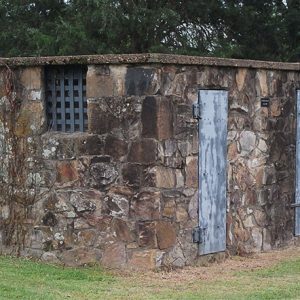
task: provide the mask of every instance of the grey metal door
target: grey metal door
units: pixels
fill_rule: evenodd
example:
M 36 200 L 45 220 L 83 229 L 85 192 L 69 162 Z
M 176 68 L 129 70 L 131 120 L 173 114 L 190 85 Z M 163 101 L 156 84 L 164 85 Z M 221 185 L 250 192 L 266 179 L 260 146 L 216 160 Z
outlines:
M 224 90 L 199 90 L 198 103 L 201 116 L 199 122 L 199 225 L 201 237 L 199 252 L 201 255 L 223 251 L 226 249 L 226 182 L 227 150 L 227 128 L 228 92 Z
M 296 185 L 295 202 L 294 207 L 295 205 L 295 234 L 296 236 L 300 236 L 300 90 L 297 90 L 297 127 L 296 148 Z

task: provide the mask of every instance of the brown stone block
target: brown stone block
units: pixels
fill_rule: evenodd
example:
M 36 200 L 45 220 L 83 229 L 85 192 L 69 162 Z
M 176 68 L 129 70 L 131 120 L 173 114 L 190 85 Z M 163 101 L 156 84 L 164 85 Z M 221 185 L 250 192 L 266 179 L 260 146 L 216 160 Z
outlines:
M 127 154 L 128 148 L 128 144 L 125 140 L 117 138 L 117 137 L 112 135 L 108 135 L 106 138 L 105 143 L 105 154 L 109 155 L 116 159 L 118 159 Z
M 234 160 L 236 159 L 238 154 L 238 150 L 236 142 L 231 142 L 228 146 L 227 156 L 228 160 Z
M 237 87 L 240 92 L 243 89 L 247 73 L 247 69 L 245 68 L 239 68 L 237 71 L 235 80 L 236 80 Z
M 44 108 L 42 103 L 37 101 L 28 101 L 22 108 L 21 112 L 18 117 L 15 126 L 15 134 L 20 137 L 23 137 L 41 133 L 45 124 L 45 113 Z
M 198 186 L 198 158 L 196 157 L 187 157 L 186 162 L 186 186 L 188 187 L 197 188 Z
M 157 247 L 156 236 L 156 229 L 155 222 L 149 221 L 145 221 L 147 222 L 138 222 L 137 226 L 138 234 L 138 242 L 140 247 L 155 248 Z
M 104 154 L 104 146 L 105 144 L 102 138 L 97 135 L 86 135 L 78 137 L 77 137 L 73 139 L 74 141 L 74 149 L 76 153 L 78 156 L 87 155 L 100 155 Z
M 100 162 L 100 163 L 92 163 L 89 169 L 89 175 L 91 175 L 87 178 L 89 185 L 96 188 L 101 187 L 107 186 L 111 184 L 116 180 L 118 176 L 118 172 L 115 166 L 115 165 L 109 163 L 104 163 Z
M 57 162 L 57 182 L 60 183 L 65 183 L 78 180 L 79 179 L 78 168 L 78 162 L 76 161 L 61 161 Z
M 142 166 L 139 164 L 134 164 L 128 163 L 123 166 L 122 173 L 124 183 L 129 185 L 132 186 L 140 186 L 142 177 Z
M 103 214 L 110 215 L 114 217 L 123 218 L 127 218 L 129 214 L 129 199 L 125 195 L 112 193 L 110 192 L 104 199 L 103 207 L 102 212 Z
M 99 100 L 99 102 L 96 102 L 88 101 L 88 129 L 90 133 L 94 133 L 101 134 L 110 133 L 114 128 L 118 128 L 122 127 L 121 120 L 121 119 L 114 115 L 113 112 L 107 110 L 106 108 L 102 107 L 101 102 L 103 100 Z M 113 102 L 113 99 L 109 100 Z
M 164 203 L 164 206 L 162 214 L 164 217 L 171 218 L 175 218 L 176 212 L 176 203 L 174 199 L 166 199 Z
M 97 249 L 92 249 L 85 247 L 81 247 L 79 248 L 73 249 L 68 251 L 64 251 L 59 258 L 60 258 L 62 262 L 68 266 L 79 266 L 89 264 L 94 264 L 100 261 L 101 256 L 101 252 Z
M 250 235 L 249 231 L 243 228 L 239 227 L 234 227 L 234 236 L 236 241 L 239 242 L 245 242 L 249 240 L 250 236 Z
M 173 136 L 173 125 L 174 113 L 172 101 L 168 99 L 160 97 L 146 97 L 143 102 L 142 109 L 142 113 L 141 117 L 143 129 L 142 130 L 142 135 L 145 137 L 155 138 L 159 140 L 162 140 L 170 138 Z
M 131 145 L 129 152 L 128 159 L 129 162 L 133 162 L 146 164 L 150 164 L 155 162 L 156 160 L 157 144 L 155 140 L 151 139 L 143 139 L 138 141 L 134 141 Z
M 127 95 L 136 95 L 141 96 L 139 95 L 155 94 L 159 88 L 158 83 L 155 79 L 155 74 L 156 70 L 153 68 L 133 67 L 129 67 L 127 70 L 125 78 L 125 90 Z
M 150 186 L 152 186 L 160 188 L 175 188 L 176 186 L 176 179 L 174 169 L 160 166 L 158 166 L 151 168 L 148 172 L 147 177 L 151 179 L 147 180 L 149 181 Z
M 34 89 L 39 90 L 43 88 L 43 84 L 44 84 L 42 79 L 43 69 L 42 67 L 27 67 L 23 69 L 22 70 L 20 74 L 20 81 L 24 88 L 28 90 L 32 90 Z
M 86 77 L 87 95 L 88 98 L 96 98 L 104 96 L 113 96 L 113 92 L 114 86 L 113 79 L 110 73 L 110 69 L 109 66 L 103 65 L 99 66 L 89 66 L 88 69 Z
M 128 260 L 128 266 L 133 269 L 140 270 L 150 270 L 155 268 L 156 266 L 157 250 L 146 250 L 142 251 L 133 251 Z
M 91 230 L 87 229 L 89 230 L 84 230 L 79 232 L 77 236 L 77 244 L 80 246 L 93 246 L 94 243 L 96 238 L 96 234 L 94 230 Z
M 152 220 L 159 219 L 160 215 L 160 193 L 158 192 L 151 192 L 146 191 L 140 193 L 132 200 L 131 205 L 130 216 L 138 220 Z
M 101 264 L 107 267 L 117 268 L 121 268 L 125 266 L 127 261 L 127 258 L 125 246 L 123 243 L 114 243 L 116 244 L 107 245 L 105 248 L 103 255 L 101 259 Z
M 113 228 L 115 232 L 118 239 L 124 242 L 130 243 L 134 241 L 134 236 L 129 227 L 126 221 L 123 221 L 125 220 L 115 218 L 114 220 L 113 218 Z
M 175 225 L 169 222 L 162 221 L 158 221 L 156 225 L 156 229 L 157 241 L 159 249 L 166 249 L 171 247 L 175 245 L 176 241 L 176 236 Z

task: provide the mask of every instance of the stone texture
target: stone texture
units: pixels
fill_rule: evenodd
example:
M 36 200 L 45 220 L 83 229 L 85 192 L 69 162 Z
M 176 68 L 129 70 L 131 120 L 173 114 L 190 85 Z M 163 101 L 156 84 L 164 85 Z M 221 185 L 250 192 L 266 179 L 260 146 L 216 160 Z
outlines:
M 42 256 L 41 255 L 41 260 L 48 263 L 58 264 L 62 263 L 60 261 L 54 253 L 50 252 L 44 252 Z
M 146 222 L 142 221 L 144 222 L 138 222 L 137 226 L 138 228 L 138 236 L 139 246 L 149 248 L 155 248 L 157 247 L 156 236 L 156 226 L 155 222 L 149 221 L 151 222 Z
M 132 252 L 132 253 L 128 260 L 128 264 L 129 268 L 135 269 L 138 270 L 148 270 L 155 269 L 157 265 L 156 262 L 157 254 L 157 250 L 144 250 L 142 251 L 136 251 Z
M 148 172 L 148 177 L 150 182 L 150 186 L 154 186 L 160 188 L 175 188 L 176 186 L 176 179 L 174 170 L 169 168 L 158 166 L 151 168 Z
M 156 159 L 157 144 L 156 144 L 155 140 L 151 139 L 143 139 L 139 141 L 134 141 L 131 145 L 128 157 L 128 162 L 147 164 L 154 163 Z
M 95 163 L 91 165 L 89 169 L 90 177 L 90 185 L 93 187 L 101 187 L 109 185 L 115 181 L 118 175 L 118 173 L 114 166 L 115 165 L 100 162 L 99 163 Z
M 43 88 L 42 73 L 43 75 L 43 68 L 39 67 L 29 67 L 22 69 L 20 76 L 20 82 L 25 89 L 30 90 L 39 90 Z
M 124 140 L 114 136 L 110 135 L 109 134 L 106 138 L 105 143 L 105 150 L 104 148 L 105 154 L 106 154 L 112 157 L 117 160 L 121 158 L 123 156 L 127 154 L 128 143 Z
M 169 222 L 159 221 L 158 223 L 157 221 L 156 227 L 157 241 L 159 249 L 163 250 L 171 247 L 174 246 L 174 245 L 176 241 L 176 234 L 174 224 L 173 224 Z
M 246 255 L 250 252 L 266 250 L 285 245 L 293 240 L 294 212 L 289 206 L 294 200 L 296 130 L 295 89 L 300 83 L 299 68 L 289 64 L 285 71 L 285 64 L 234 61 L 211 58 L 193 58 L 146 54 L 134 56 L 107 56 L 69 59 L 53 58 L 46 60 L 55 64 L 74 61 L 89 63 L 87 76 L 88 120 L 88 132 L 74 133 L 47 132 L 43 87 L 43 67 L 21 67 L 16 70 L 16 79 L 18 83 L 17 97 L 22 104 L 16 118 L 15 133 L 21 144 L 20 151 L 26 149 L 25 184 L 39 183 L 35 188 L 27 189 L 23 186 L 17 194 L 20 199 L 24 199 L 24 195 L 35 194 L 34 201 L 30 205 L 22 224 L 28 229 L 23 254 L 37 256 L 44 260 L 77 266 L 87 264 L 101 263 L 107 267 L 151 269 L 164 265 L 169 268 L 195 264 L 198 246 L 191 241 L 192 229 L 198 225 L 198 165 L 197 161 L 199 142 L 197 127 L 198 121 L 192 118 L 192 103 L 196 100 L 199 87 L 214 89 L 227 89 L 229 93 L 228 105 L 227 170 L 227 250 L 232 254 Z M 5 132 L 3 110 L 10 107 L 4 91 L 0 71 L 0 160 L 3 164 L 9 162 L 3 155 L 4 145 Z M 7 221 L 11 214 L 9 205 L 5 203 L 0 209 L 0 225 Z M 0 174 L 1 180 L 0 202 L 4 204 L 6 193 L 2 191 L 5 173 L 4 169 Z M 261 108 L 261 97 L 270 97 L 270 108 Z M 25 61 L 33 61 L 41 64 L 42 58 L 29 58 Z M 3 249 L 3 233 L 0 227 L 0 248 Z M 216 254 L 203 259 L 210 261 L 216 259 Z M 121 64 L 122 58 L 129 64 Z
M 136 218 L 142 220 L 155 220 L 159 218 L 160 216 L 160 193 L 158 192 L 151 192 L 146 191 L 138 194 L 132 201 L 131 207 L 130 214 L 133 218 Z
M 89 66 L 88 69 L 86 77 L 87 95 L 88 98 L 96 98 L 105 96 L 109 96 L 113 95 L 114 83 L 111 74 L 109 66 L 103 65 L 105 66 Z
M 65 251 L 59 257 L 61 261 L 65 264 L 69 266 L 77 266 L 92 265 L 100 262 L 101 254 L 101 252 L 97 249 L 92 249 L 85 247 L 81 247 L 79 248 L 73 249 Z
M 78 169 L 78 165 L 77 161 L 67 161 L 65 162 L 58 162 L 57 165 L 57 182 L 61 184 L 62 184 L 75 181 L 79 179 Z
M 186 160 L 186 186 L 192 188 L 197 188 L 198 186 L 198 161 L 197 157 L 188 157 Z
M 174 115 L 172 102 L 168 99 L 166 99 L 159 97 L 146 97 L 143 102 L 141 119 L 143 128 L 142 133 L 143 136 L 149 138 L 155 138 L 158 140 L 170 139 L 173 135 L 173 123 Z
M 103 255 L 101 259 L 101 264 L 107 267 L 114 268 L 121 268 L 125 267 L 127 259 L 125 247 L 126 246 L 122 243 L 115 243 L 117 244 L 108 245 L 104 250 Z

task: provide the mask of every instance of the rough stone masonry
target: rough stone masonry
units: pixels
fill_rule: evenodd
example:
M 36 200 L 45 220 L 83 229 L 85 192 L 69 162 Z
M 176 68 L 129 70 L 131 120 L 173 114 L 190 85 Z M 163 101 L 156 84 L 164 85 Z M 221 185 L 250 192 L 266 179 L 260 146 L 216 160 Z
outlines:
M 99 263 L 105 266 L 117 268 L 150 269 L 163 266 L 167 267 L 193 265 L 197 259 L 198 245 L 192 242 L 192 230 L 198 223 L 197 165 L 198 153 L 197 121 L 192 118 L 192 104 L 196 101 L 199 88 L 220 88 L 229 90 L 227 190 L 227 250 L 233 255 L 268 250 L 293 242 L 294 210 L 291 206 L 295 196 L 296 90 L 300 88 L 300 64 L 278 63 L 166 55 L 142 54 L 138 55 L 118 55 L 0 59 L 1 72 L 0 87 L 1 124 L 0 124 L 2 160 L 0 173 L 2 190 L 9 189 L 10 180 L 5 161 L 4 148 L 9 148 L 13 138 L 5 140 L 7 129 L 6 110 L 9 105 L 4 75 L 7 65 L 13 71 L 15 86 L 12 95 L 20 102 L 13 129 L 14 136 L 23 142 L 21 149 L 27 172 L 23 172 L 24 186 L 14 189 L 16 195 L 21 189 L 18 205 L 26 195 L 33 194 L 17 224 L 9 245 L 5 243 L 8 220 L 16 220 L 12 214 L 18 211 L 1 193 L 0 230 L 0 253 L 14 253 L 16 245 L 22 241 L 21 255 L 38 257 L 45 261 L 74 265 Z M 87 65 L 86 83 L 88 104 L 88 132 L 65 133 L 48 130 L 45 108 L 45 94 L 44 71 L 46 65 Z M 270 107 L 261 107 L 261 100 L 264 96 L 270 98 Z

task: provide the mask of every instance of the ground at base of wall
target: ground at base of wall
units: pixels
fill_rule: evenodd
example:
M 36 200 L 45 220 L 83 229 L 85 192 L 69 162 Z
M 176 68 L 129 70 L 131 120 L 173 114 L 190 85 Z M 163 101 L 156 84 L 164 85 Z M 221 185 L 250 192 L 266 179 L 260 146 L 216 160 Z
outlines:
M 285 249 L 256 254 L 250 257 L 241 257 L 235 256 L 221 263 L 215 263 L 208 267 L 189 267 L 168 271 L 153 272 L 105 271 L 98 267 L 80 268 L 68 268 L 35 262 L 30 260 L 0 256 L 0 299 L 69 299 L 129 299 L 134 300 L 143 299 L 195 299 L 199 300 L 220 299 L 298 299 L 300 292 L 300 247 L 291 247 Z
M 156 272 L 152 271 L 143 272 L 139 271 L 134 272 L 124 271 L 114 272 L 119 275 L 125 275 L 134 278 L 136 277 L 144 283 L 154 281 L 165 280 L 171 282 L 186 282 L 186 284 L 190 283 L 196 280 L 212 280 L 220 277 L 225 278 L 229 278 L 232 276 L 232 272 L 240 272 L 249 270 L 253 271 L 272 267 L 281 262 L 294 258 L 296 259 L 300 257 L 300 244 L 296 246 L 291 246 L 267 252 L 254 253 L 247 256 L 234 256 L 224 259 L 225 255 L 222 256 L 224 260 L 219 260 L 211 261 L 206 264 L 194 266 L 189 266 L 182 268 L 175 268 L 168 271 L 164 270 Z

